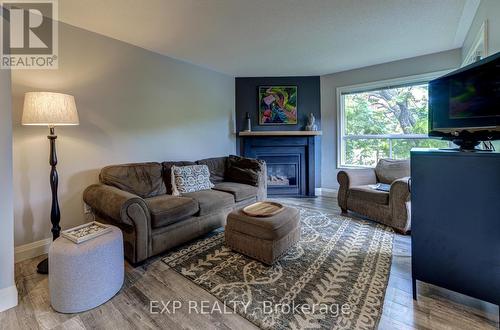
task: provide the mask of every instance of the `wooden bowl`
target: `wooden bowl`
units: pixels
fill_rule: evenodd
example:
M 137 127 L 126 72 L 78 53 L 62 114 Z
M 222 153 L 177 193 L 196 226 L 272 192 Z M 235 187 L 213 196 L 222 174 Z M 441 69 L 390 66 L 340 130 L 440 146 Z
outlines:
M 284 206 L 282 204 L 274 202 L 264 201 L 266 202 L 258 202 L 253 204 L 246 207 L 242 210 L 246 215 L 254 217 L 269 217 L 277 214 L 284 210 Z

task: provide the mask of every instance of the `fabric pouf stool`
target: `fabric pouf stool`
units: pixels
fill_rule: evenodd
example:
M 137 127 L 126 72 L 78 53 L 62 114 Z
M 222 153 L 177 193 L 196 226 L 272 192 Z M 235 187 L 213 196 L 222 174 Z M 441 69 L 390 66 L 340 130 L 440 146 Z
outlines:
M 76 244 L 62 236 L 53 242 L 49 250 L 49 285 L 51 304 L 55 311 L 63 313 L 75 313 L 85 311 L 101 305 L 110 299 L 121 289 L 124 279 L 123 239 L 121 230 L 111 225 L 112 231 L 82 243 Z
M 273 216 L 267 217 L 252 217 L 245 214 L 241 209 L 233 211 L 228 215 L 227 222 L 225 229 L 225 244 L 233 250 L 250 257 L 258 260 L 266 264 L 271 265 L 278 259 L 292 246 L 300 239 L 300 215 L 297 209 L 289 207 L 285 207 L 283 211 Z

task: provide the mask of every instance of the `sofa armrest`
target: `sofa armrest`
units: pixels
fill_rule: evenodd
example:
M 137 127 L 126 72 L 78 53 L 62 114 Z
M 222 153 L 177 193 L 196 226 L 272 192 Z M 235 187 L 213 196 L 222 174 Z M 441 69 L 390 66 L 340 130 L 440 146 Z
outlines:
M 366 169 L 348 169 L 340 170 L 337 175 L 337 180 L 339 184 L 339 188 L 337 196 L 338 203 L 343 212 L 347 212 L 347 197 L 349 188 L 356 186 L 372 184 L 376 184 L 377 182 L 375 171 L 373 168 L 368 168 Z
M 265 161 L 251 158 L 240 157 L 244 160 L 249 160 L 248 165 L 246 168 L 251 169 L 257 171 L 258 175 L 257 188 L 258 188 L 257 199 L 259 202 L 267 198 L 267 165 Z M 245 163 L 244 161 L 239 164 L 242 168 L 245 168 Z
M 137 262 L 147 259 L 150 248 L 150 212 L 144 200 L 138 196 L 108 185 L 100 184 L 90 185 L 84 192 L 83 199 L 98 215 L 103 215 L 113 223 L 119 226 L 132 226 L 136 234 L 135 243 L 135 255 L 132 262 Z
M 389 203 L 391 209 L 393 226 L 400 231 L 404 233 L 410 229 L 410 216 L 410 200 L 409 177 L 405 177 L 396 180 L 392 183 L 390 188 Z
M 131 226 L 135 225 L 132 219 L 127 212 L 129 207 L 133 205 L 137 205 L 145 211 L 145 213 L 149 213 L 146 205 L 143 199 L 136 195 L 114 187 L 102 184 L 96 184 L 88 187 L 84 192 L 83 196 L 85 203 L 89 205 L 91 208 L 99 213 L 104 215 L 112 220 L 117 224 L 123 224 Z
M 258 187 L 257 200 L 261 201 L 267 198 L 267 166 L 265 161 L 257 159 L 237 156 L 229 156 L 228 167 L 226 171 L 226 179 L 233 182 L 252 185 Z M 254 177 L 256 173 L 258 177 Z
M 260 165 L 259 176 L 258 185 L 257 189 L 258 187 L 257 201 L 261 201 L 267 198 L 267 180 L 268 182 L 267 173 L 267 165 L 263 160 Z

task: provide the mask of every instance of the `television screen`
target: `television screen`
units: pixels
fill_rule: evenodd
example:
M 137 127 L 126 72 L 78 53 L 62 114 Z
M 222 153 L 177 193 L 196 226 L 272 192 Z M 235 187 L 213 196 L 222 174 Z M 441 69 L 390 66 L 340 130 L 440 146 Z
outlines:
M 471 65 L 429 82 L 429 126 L 430 136 L 440 136 L 439 133 L 457 132 L 464 130 L 473 131 L 477 130 L 496 131 L 500 130 L 500 53 L 496 54 Z
M 452 119 L 472 118 L 496 116 L 500 115 L 498 109 L 495 105 L 500 99 L 500 84 L 498 72 L 496 72 L 500 66 L 497 66 L 496 70 L 473 70 L 468 74 L 457 77 L 451 77 L 449 80 L 450 93 L 449 116 Z

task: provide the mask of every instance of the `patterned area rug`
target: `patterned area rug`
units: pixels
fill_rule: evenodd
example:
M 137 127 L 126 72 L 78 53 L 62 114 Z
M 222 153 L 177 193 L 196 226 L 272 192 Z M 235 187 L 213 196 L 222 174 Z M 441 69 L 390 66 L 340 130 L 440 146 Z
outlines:
M 392 258 L 393 232 L 387 227 L 370 222 L 328 213 L 320 210 L 299 207 L 301 214 L 301 241 L 272 267 L 266 266 L 259 262 L 232 251 L 224 246 L 224 233 L 220 232 L 210 237 L 199 240 L 166 256 L 163 261 L 179 273 L 205 289 L 239 314 L 263 329 L 302 329 L 306 328 L 351 329 L 375 329 L 381 316 Z

